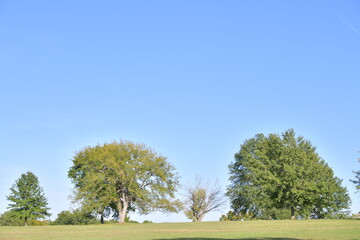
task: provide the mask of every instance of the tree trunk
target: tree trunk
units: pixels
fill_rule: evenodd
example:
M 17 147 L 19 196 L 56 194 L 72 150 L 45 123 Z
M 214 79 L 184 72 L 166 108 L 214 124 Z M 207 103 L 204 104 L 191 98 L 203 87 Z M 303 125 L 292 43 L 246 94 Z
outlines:
M 28 222 L 28 218 L 26 217 L 25 216 L 25 221 L 24 226 L 27 227 Z
M 128 203 L 125 198 L 123 199 L 124 201 L 119 200 L 118 205 L 119 219 L 119 223 L 121 224 L 125 223 L 126 213 L 127 213 Z
M 100 223 L 103 224 L 104 224 L 104 218 L 103 214 L 101 214 L 100 219 Z
M 295 220 L 295 209 L 292 205 L 291 210 L 291 220 Z

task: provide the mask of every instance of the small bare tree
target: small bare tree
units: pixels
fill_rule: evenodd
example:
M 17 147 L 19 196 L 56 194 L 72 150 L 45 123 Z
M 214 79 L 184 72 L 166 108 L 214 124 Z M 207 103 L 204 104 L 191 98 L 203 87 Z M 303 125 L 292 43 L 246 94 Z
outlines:
M 184 212 L 187 218 L 191 219 L 194 222 L 198 222 L 202 221 L 205 215 L 209 212 L 219 210 L 224 206 L 226 202 L 225 197 L 221 190 L 220 186 L 203 186 L 201 178 L 196 178 L 195 186 L 191 186 L 186 188 L 184 207 Z

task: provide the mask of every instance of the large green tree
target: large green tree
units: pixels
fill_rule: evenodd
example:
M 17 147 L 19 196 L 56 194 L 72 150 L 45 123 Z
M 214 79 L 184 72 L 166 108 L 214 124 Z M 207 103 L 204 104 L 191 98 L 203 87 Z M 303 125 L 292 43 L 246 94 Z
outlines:
M 10 189 L 11 193 L 6 199 L 12 202 L 8 207 L 15 216 L 23 220 L 25 226 L 27 226 L 28 220 L 33 219 L 42 219 L 46 217 L 51 215 L 48 211 L 50 208 L 47 207 L 48 202 L 44 194 L 43 189 L 39 186 L 39 182 L 37 177 L 31 172 L 27 172 L 26 174 L 22 174 L 20 178 L 16 182 Z
M 80 201 L 85 209 L 100 213 L 110 209 L 115 211 L 118 215 L 120 223 L 124 223 L 126 215 L 129 210 L 136 210 L 143 214 L 156 210 L 161 210 L 167 212 L 178 212 L 178 204 L 174 198 L 174 194 L 178 186 L 178 178 L 174 166 L 169 163 L 166 158 L 158 154 L 153 150 L 142 144 L 138 144 L 127 141 L 121 141 L 107 144 L 86 147 L 75 155 L 73 159 L 73 165 L 67 174 L 75 185 L 75 200 Z
M 296 216 L 322 218 L 329 217 L 333 217 L 349 207 L 350 199 L 346 189 L 341 186 L 341 180 L 335 176 L 333 171 L 318 154 L 315 147 L 310 142 L 302 137 L 296 137 L 294 130 L 290 129 L 285 132 L 281 135 L 273 134 L 266 136 L 262 134 L 258 134 L 253 138 L 247 140 L 242 144 L 239 152 L 235 154 L 235 160 L 229 166 L 231 183 L 227 190 L 227 194 L 230 199 L 232 207 L 234 211 L 243 213 L 250 212 L 255 216 L 261 216 L 267 218 L 273 218 L 277 211 L 278 212 L 288 208 L 289 214 L 293 220 Z

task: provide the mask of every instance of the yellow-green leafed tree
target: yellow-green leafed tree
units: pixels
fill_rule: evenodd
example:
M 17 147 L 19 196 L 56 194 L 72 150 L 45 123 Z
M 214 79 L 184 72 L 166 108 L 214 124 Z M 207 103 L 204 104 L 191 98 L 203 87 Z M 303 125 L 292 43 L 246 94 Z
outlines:
M 128 210 L 133 211 L 137 210 L 140 214 L 145 214 L 155 210 L 161 210 L 165 212 L 177 212 L 179 204 L 174 195 L 178 186 L 178 177 L 174 166 L 169 163 L 165 157 L 158 154 L 152 149 L 142 144 L 138 144 L 128 141 L 115 142 L 107 144 L 99 145 L 92 147 L 86 147 L 75 155 L 73 159 L 73 165 L 69 170 L 68 174 L 75 186 L 74 196 L 76 201 L 80 201 L 86 210 L 95 212 L 103 216 L 110 212 L 109 209 L 113 210 L 119 218 L 119 223 L 124 223 Z

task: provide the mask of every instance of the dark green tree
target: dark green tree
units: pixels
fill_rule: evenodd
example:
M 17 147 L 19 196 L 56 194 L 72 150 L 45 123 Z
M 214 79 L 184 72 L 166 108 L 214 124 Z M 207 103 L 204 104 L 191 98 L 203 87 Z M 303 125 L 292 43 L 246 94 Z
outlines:
M 51 215 L 48 211 L 50 208 L 47 207 L 48 202 L 43 192 L 43 189 L 39 186 L 39 182 L 37 177 L 31 172 L 27 172 L 26 174 L 22 174 L 20 178 L 16 182 L 10 189 L 11 193 L 6 199 L 12 202 L 8 207 L 15 216 L 23 220 L 24 225 L 27 226 L 28 220 L 33 219 L 43 219 L 47 216 Z
M 251 213 L 258 217 L 267 218 L 274 218 L 284 209 L 288 209 L 290 215 L 293 220 L 296 216 L 321 218 L 330 217 L 335 217 L 343 210 L 348 208 L 350 203 L 350 199 L 346 189 L 341 186 L 341 180 L 334 176 L 333 171 L 316 152 L 316 148 L 310 142 L 301 137 L 296 137 L 293 129 L 287 131 L 280 136 L 276 134 L 271 134 L 267 136 L 260 134 L 246 141 L 242 144 L 239 152 L 235 154 L 235 161 L 229 165 L 231 185 L 227 188 L 227 194 L 230 199 L 234 212 Z M 282 212 L 280 216 L 285 216 Z
M 173 166 L 167 162 L 165 157 L 161 156 L 151 149 L 142 144 L 137 144 L 127 141 L 123 141 L 90 147 L 86 147 L 75 155 L 73 159 L 73 165 L 67 174 L 75 185 L 74 199 L 81 202 L 88 212 L 90 210 L 100 213 L 110 209 L 118 213 L 119 223 L 124 223 L 128 210 L 136 210 L 143 214 L 147 213 L 154 210 L 161 210 L 167 212 L 177 212 L 179 204 L 174 198 L 174 194 L 178 185 L 178 179 Z

